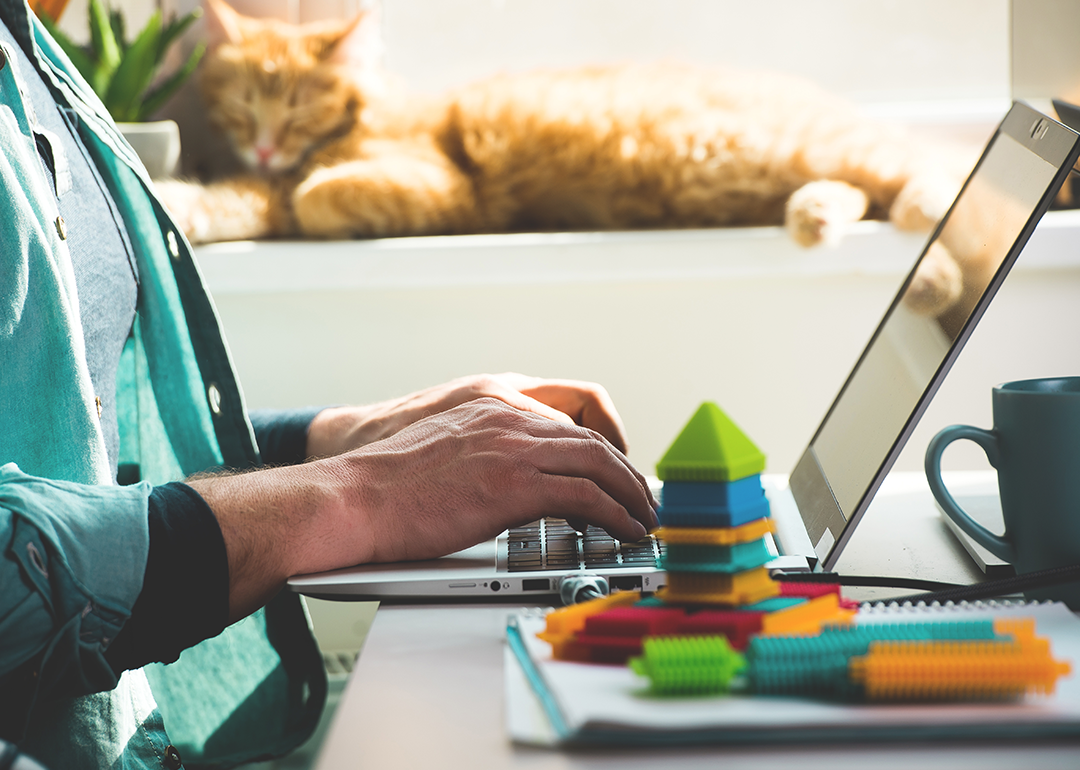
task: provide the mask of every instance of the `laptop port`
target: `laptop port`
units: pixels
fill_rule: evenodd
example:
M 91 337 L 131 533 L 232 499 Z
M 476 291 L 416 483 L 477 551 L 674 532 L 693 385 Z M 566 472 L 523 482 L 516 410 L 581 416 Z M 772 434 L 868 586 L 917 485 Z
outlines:
M 641 590 L 643 586 L 641 576 L 609 576 L 608 580 L 612 590 Z
M 522 591 L 550 591 L 550 580 L 546 578 L 542 579 L 524 579 L 522 582 Z

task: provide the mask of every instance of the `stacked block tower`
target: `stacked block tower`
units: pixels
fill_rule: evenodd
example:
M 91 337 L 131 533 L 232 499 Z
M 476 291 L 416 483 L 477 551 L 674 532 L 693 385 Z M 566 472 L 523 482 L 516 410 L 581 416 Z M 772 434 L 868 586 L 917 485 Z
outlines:
M 774 531 L 760 477 L 765 465 L 765 455 L 716 404 L 707 401 L 699 408 L 658 463 L 656 472 L 663 483 L 659 516 L 661 527 L 655 534 L 665 545 L 661 566 L 668 574 L 667 586 L 656 595 L 668 604 L 708 604 L 769 611 L 769 600 L 780 594 L 780 586 L 771 579 L 764 565 L 773 558 L 764 537 Z

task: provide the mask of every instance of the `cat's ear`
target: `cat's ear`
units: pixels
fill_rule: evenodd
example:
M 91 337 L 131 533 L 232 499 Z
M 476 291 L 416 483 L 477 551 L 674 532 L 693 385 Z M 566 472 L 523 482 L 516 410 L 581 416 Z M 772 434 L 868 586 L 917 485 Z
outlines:
M 207 39 L 207 46 L 212 49 L 224 43 L 237 44 L 242 40 L 240 14 L 222 0 L 203 0 L 205 25 L 204 29 Z
M 326 59 L 327 63 L 353 67 L 367 71 L 374 71 L 379 69 L 383 53 L 380 18 L 377 6 L 373 6 L 356 16 L 344 30 L 339 38 L 329 49 Z

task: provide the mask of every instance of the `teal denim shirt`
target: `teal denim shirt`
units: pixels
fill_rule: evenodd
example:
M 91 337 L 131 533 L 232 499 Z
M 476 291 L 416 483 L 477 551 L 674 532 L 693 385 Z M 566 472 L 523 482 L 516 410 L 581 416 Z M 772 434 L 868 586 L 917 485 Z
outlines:
M 228 766 L 285 753 L 310 736 L 325 698 L 325 675 L 302 602 L 284 593 L 261 611 L 182 654 L 178 662 L 127 672 L 117 680 L 102 654 L 128 616 L 141 588 L 148 552 L 147 502 L 150 486 L 218 466 L 245 467 L 258 462 L 258 452 L 215 312 L 185 239 L 156 200 L 146 173 L 93 93 L 35 20 L 31 29 L 39 60 L 53 85 L 79 116 L 81 136 L 121 213 L 136 254 L 140 279 L 136 320 L 116 378 L 121 463 L 138 465 L 143 484 L 120 488 L 113 483 L 84 354 L 77 293 L 56 200 L 34 147 L 34 112 L 22 96 L 13 56 L 5 55 L 0 72 L 0 378 L 0 698 L 26 720 L 22 749 L 52 769 L 170 767 L 164 748 L 177 746 L 186 766 Z

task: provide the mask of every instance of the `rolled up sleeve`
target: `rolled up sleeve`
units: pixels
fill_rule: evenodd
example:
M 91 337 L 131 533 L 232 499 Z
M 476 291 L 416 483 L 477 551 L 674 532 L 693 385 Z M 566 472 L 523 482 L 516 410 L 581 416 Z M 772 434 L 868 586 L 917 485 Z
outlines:
M 12 463 L 0 466 L 0 693 L 0 735 L 19 735 L 37 699 L 107 690 L 115 686 L 117 678 L 103 653 L 129 616 L 142 588 L 149 550 L 148 502 L 151 486 L 145 483 L 126 487 L 85 485 L 28 476 Z

